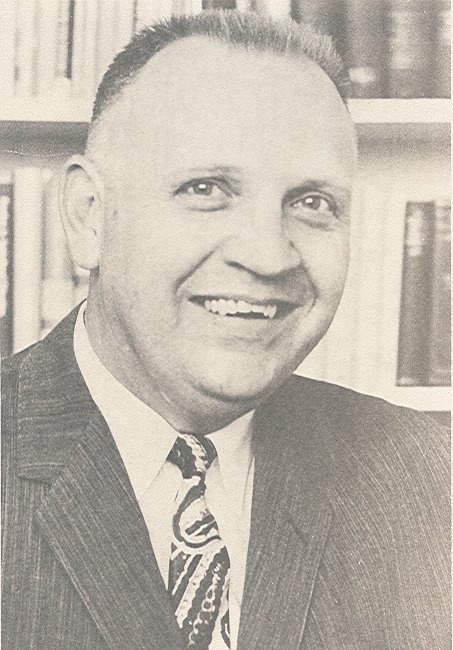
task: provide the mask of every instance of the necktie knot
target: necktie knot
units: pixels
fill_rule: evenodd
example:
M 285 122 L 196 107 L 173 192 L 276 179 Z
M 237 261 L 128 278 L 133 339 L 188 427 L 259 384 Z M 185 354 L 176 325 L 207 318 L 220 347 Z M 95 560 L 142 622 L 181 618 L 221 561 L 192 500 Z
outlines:
M 181 470 L 182 474 L 185 479 L 198 475 L 205 476 L 206 472 L 213 461 L 217 454 L 214 444 L 207 438 L 198 437 L 192 434 L 184 433 L 180 433 L 177 438 L 168 456 L 168 460 L 174 464 Z

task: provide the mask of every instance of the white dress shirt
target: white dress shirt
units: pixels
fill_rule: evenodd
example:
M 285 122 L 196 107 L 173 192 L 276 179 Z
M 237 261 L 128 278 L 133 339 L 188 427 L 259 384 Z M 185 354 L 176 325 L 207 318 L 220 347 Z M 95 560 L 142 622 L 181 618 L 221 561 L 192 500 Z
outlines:
M 74 331 L 74 349 L 77 362 L 90 394 L 107 422 L 123 461 L 147 526 L 159 569 L 167 586 L 172 532 L 172 521 L 177 493 L 182 481 L 181 471 L 166 459 L 178 433 L 159 415 L 125 388 L 103 365 L 89 342 L 84 323 L 85 302 L 79 312 Z M 251 447 L 251 425 L 253 410 L 220 430 L 208 435 L 216 447 L 217 455 L 206 475 L 206 498 L 209 509 L 215 518 L 222 538 L 227 547 L 230 559 L 230 584 L 229 601 L 231 648 L 236 650 L 249 537 L 254 465 Z M 225 650 L 223 641 L 215 636 L 210 645 L 210 650 Z

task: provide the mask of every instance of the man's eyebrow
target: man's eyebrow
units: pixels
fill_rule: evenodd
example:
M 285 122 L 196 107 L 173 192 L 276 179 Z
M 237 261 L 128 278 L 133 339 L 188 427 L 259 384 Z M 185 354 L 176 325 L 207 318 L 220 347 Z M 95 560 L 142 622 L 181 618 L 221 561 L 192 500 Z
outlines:
M 182 168 L 174 172 L 178 175 L 197 174 L 209 175 L 213 176 L 225 174 L 225 175 L 232 174 L 237 175 L 241 173 L 241 169 L 236 166 L 220 165 L 216 165 L 212 166 L 208 164 L 194 167 Z

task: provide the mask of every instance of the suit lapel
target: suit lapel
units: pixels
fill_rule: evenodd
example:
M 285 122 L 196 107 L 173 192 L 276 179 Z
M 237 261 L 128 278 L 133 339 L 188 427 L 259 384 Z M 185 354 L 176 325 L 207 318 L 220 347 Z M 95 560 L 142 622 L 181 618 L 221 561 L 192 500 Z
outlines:
M 313 409 L 307 404 L 302 413 L 291 413 L 290 387 L 286 386 L 287 393 L 282 401 L 276 400 L 256 415 L 254 432 L 255 444 L 255 473 L 250 538 L 238 644 L 238 650 L 281 650 L 297 650 L 300 646 L 320 563 L 328 536 L 332 516 L 328 496 L 328 460 L 321 455 L 325 434 Z
M 148 532 L 123 463 L 107 424 L 93 402 L 80 374 L 73 354 L 72 339 L 76 312 L 33 349 L 22 366 L 18 408 L 18 473 L 22 478 L 50 483 L 50 489 L 35 515 L 36 524 L 66 571 L 111 650 L 123 650 L 128 647 L 146 650 L 174 650 L 181 647 L 181 638 L 169 600 L 150 542 Z
M 70 461 L 54 484 L 48 496 L 36 515 L 37 524 L 64 567 L 110 648 L 120 650 L 129 647 L 146 650 L 178 648 L 181 642 L 171 605 L 151 547 L 147 530 L 121 459 L 105 422 L 100 415 L 92 420 Z

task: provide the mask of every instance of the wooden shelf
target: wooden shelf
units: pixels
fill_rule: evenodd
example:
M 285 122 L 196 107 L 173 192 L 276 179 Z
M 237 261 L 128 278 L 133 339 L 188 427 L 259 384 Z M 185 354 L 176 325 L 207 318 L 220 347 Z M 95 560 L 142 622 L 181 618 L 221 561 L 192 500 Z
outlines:
M 353 120 L 357 124 L 410 124 L 421 123 L 425 124 L 450 123 L 452 115 L 452 105 L 450 99 L 352 99 L 350 103 L 350 109 Z
M 401 387 L 395 386 L 382 391 L 379 396 L 395 404 L 412 408 L 424 411 L 450 411 L 452 407 L 452 389 L 449 387 Z
M 451 99 L 351 99 L 350 104 L 350 109 L 353 120 L 357 124 L 428 124 L 451 123 Z M 0 110 L 0 121 L 85 123 L 89 121 L 91 113 L 92 101 L 86 100 L 63 98 L 54 98 L 14 97 L 2 103 Z

